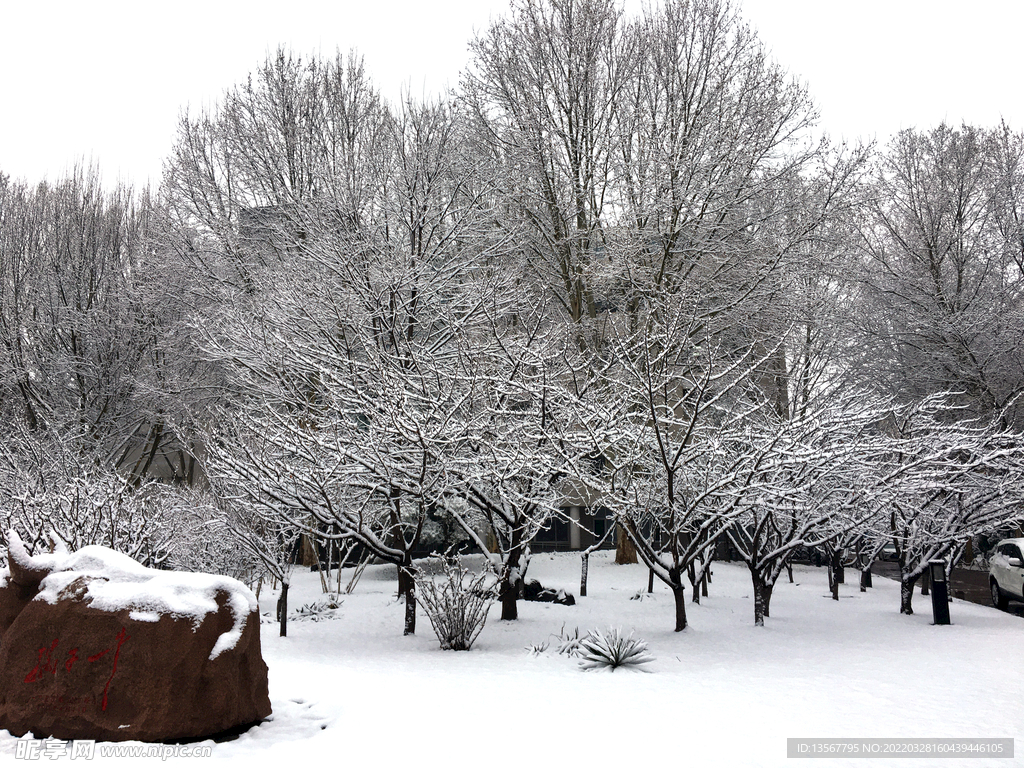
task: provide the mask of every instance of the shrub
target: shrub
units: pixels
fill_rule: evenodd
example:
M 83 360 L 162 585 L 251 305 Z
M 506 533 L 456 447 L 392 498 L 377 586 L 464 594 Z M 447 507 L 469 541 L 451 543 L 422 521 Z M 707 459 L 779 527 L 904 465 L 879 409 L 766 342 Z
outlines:
M 580 665 L 584 670 L 603 668 L 613 670 L 619 667 L 629 667 L 636 668 L 640 665 L 655 660 L 648 654 L 646 642 L 639 639 L 633 639 L 632 633 L 625 637 L 618 629 L 610 629 L 606 635 L 594 630 L 581 640 L 579 645 L 582 659 Z
M 550 645 L 547 641 L 539 643 L 534 643 L 527 647 L 527 649 L 532 656 L 537 656 L 546 652 Z
M 440 578 L 435 580 L 428 578 L 417 578 L 416 583 L 418 601 L 429 619 L 443 650 L 469 650 L 484 627 L 489 607 L 495 598 L 493 584 L 487 584 L 492 575 L 485 571 L 474 577 L 469 571 L 462 566 L 457 556 L 437 558 L 440 562 Z
M 581 637 L 580 632 L 577 626 L 572 633 L 566 632 L 564 625 L 558 636 L 558 654 L 573 657 L 580 656 L 582 651 L 581 643 L 586 637 Z
M 336 595 L 328 594 L 322 598 L 311 603 L 302 606 L 295 610 L 295 615 L 291 618 L 298 620 L 320 621 L 338 618 L 336 611 L 342 607 L 344 601 L 340 600 Z

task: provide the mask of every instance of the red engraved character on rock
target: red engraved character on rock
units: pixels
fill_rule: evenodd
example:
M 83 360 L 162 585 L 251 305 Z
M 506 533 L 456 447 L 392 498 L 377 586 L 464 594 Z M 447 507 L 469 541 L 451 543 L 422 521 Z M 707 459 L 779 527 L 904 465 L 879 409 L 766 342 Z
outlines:
M 54 653 L 59 642 L 59 638 L 55 638 L 51 645 L 48 649 L 44 647 L 38 650 L 38 660 L 36 666 L 28 673 L 24 679 L 24 683 L 32 683 L 41 680 L 44 673 L 48 672 L 52 674 L 56 674 L 57 662 Z
M 111 673 L 103 689 L 102 704 L 101 708 L 104 712 L 107 708 L 108 693 L 113 677 L 116 672 L 118 659 L 121 648 L 125 641 L 131 637 L 127 632 L 126 628 L 123 626 L 116 636 L 117 644 L 114 652 L 113 663 Z M 109 651 L 109 647 L 95 657 L 98 658 Z M 91 662 L 94 657 L 90 657 Z
M 95 654 L 86 657 L 86 662 L 93 663 L 98 661 L 113 650 L 113 659 L 111 671 L 104 685 L 101 706 L 102 711 L 107 710 L 109 688 L 116 673 L 120 652 L 123 645 L 130 638 L 125 627 L 122 627 L 115 637 L 116 645 L 112 648 L 107 648 Z M 36 665 L 24 678 L 24 683 L 32 683 L 40 681 L 44 673 L 48 672 L 55 675 L 59 663 L 55 653 L 60 639 L 56 638 L 49 648 L 39 648 L 38 653 L 38 660 Z M 67 671 L 71 671 L 74 663 L 80 659 L 78 652 L 78 647 L 68 650 L 68 658 L 64 664 Z

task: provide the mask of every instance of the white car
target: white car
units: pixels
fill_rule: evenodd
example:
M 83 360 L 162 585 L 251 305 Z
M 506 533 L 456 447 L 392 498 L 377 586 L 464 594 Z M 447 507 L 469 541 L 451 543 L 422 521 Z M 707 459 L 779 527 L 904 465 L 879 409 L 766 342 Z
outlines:
M 1009 600 L 1024 601 L 1024 543 L 1024 538 L 1004 539 L 996 545 L 989 558 L 990 586 L 993 604 L 1001 610 L 1005 610 Z

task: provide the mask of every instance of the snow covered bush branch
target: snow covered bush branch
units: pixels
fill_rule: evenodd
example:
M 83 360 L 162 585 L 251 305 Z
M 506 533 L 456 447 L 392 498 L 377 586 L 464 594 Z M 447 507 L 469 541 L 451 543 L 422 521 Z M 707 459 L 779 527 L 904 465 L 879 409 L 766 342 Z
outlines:
M 440 578 L 436 580 L 424 574 L 417 577 L 418 598 L 444 650 L 470 650 L 485 625 L 488 611 L 495 598 L 493 576 L 486 570 L 474 576 L 462 566 L 457 555 L 437 557 L 440 568 Z

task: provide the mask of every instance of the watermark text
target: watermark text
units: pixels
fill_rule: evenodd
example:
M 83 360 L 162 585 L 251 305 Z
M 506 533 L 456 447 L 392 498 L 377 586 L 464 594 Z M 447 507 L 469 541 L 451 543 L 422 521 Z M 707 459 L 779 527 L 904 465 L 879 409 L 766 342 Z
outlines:
M 157 758 L 164 760 L 175 758 L 199 758 L 212 757 L 213 745 L 129 744 L 98 744 L 93 740 L 77 740 L 69 741 L 52 738 L 42 739 L 23 739 L 17 741 L 15 758 L 25 760 L 55 760 L 61 758 L 91 760 L 98 755 L 102 758 L 119 757 L 136 759 L 141 758 Z

